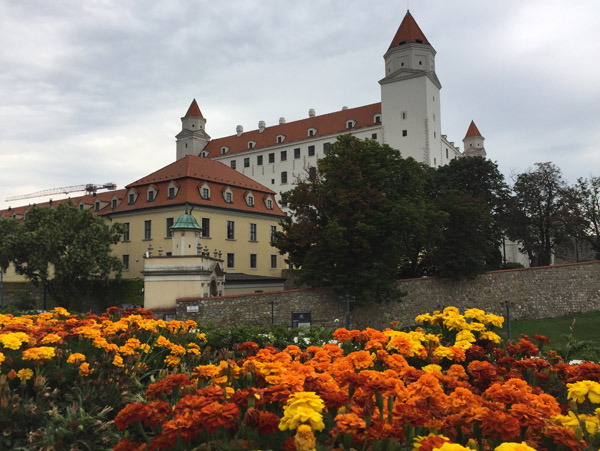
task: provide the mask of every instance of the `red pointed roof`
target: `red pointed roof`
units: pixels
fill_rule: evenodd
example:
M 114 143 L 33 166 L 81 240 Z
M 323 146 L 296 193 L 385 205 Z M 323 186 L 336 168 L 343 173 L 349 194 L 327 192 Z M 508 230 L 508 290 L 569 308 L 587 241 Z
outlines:
M 203 118 L 202 114 L 197 103 L 195 99 L 194 98 L 189 108 L 184 117 L 198 117 Z
M 394 37 L 389 48 L 400 45 L 400 43 L 413 43 L 417 42 L 430 45 L 429 42 L 411 14 L 408 10 Z
M 473 120 L 472 120 L 465 136 L 463 140 L 467 138 L 474 137 L 482 137 L 482 136 L 478 129 Z

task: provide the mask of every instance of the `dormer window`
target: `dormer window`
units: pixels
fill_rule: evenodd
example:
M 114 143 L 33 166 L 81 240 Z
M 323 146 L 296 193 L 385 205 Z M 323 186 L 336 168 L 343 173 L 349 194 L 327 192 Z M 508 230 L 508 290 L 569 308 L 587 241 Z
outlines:
M 154 191 L 149 191 L 148 194 L 148 202 L 150 202 L 154 201 L 154 197 L 155 195 Z
M 271 197 L 268 197 L 265 201 L 266 208 L 269 210 L 272 210 L 273 208 L 273 201 Z
M 204 183 L 199 189 L 200 194 L 202 199 L 205 200 L 210 200 L 210 188 L 208 184 L 206 183 Z
M 208 157 L 209 153 L 206 151 L 202 151 L 200 155 L 200 156 L 204 158 Z
M 283 135 L 278 135 L 277 138 L 277 143 L 281 143 L 285 140 L 285 136 Z
M 308 136 L 311 137 L 316 135 L 317 131 L 315 128 L 309 128 L 308 131 Z
M 221 154 L 226 154 L 228 152 L 229 148 L 230 147 L 224 146 L 221 149 Z
M 348 120 L 346 123 L 346 127 L 347 129 L 351 129 L 354 128 L 356 122 L 353 120 Z
M 100 210 L 100 203 L 99 201 L 95 201 L 94 206 L 94 211 L 97 212 Z
M 253 194 L 249 193 L 246 197 L 246 202 L 249 207 L 254 207 L 254 198 Z
M 118 203 L 118 199 L 115 197 L 113 197 L 111 201 L 111 208 L 114 209 L 116 208 Z
M 135 203 L 135 201 L 136 197 L 134 193 L 130 193 L 128 196 L 128 204 L 131 205 Z
M 374 123 L 377 124 L 381 124 L 381 116 L 380 114 L 376 114 L 374 117 Z
M 173 199 L 175 196 L 175 186 L 174 188 L 173 186 L 168 188 L 168 197 L 169 199 Z
M 223 190 L 223 195 L 225 202 L 229 204 L 233 203 L 233 193 L 230 187 L 227 188 Z
M 252 149 L 256 146 L 256 142 L 252 141 L 249 141 L 248 144 L 248 149 Z
M 147 202 L 153 202 L 156 198 L 157 191 L 158 191 L 154 185 L 152 185 L 148 188 L 147 195 Z

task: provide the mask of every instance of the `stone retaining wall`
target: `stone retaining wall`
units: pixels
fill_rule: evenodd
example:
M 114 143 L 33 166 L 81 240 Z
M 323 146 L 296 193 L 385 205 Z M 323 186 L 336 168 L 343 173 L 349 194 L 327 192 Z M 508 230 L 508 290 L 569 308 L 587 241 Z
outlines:
M 512 319 L 551 317 L 600 310 L 600 262 L 589 262 L 545 267 L 489 272 L 473 280 L 455 281 L 433 278 L 414 279 L 398 281 L 398 286 L 406 295 L 398 301 L 382 304 L 371 304 L 352 308 L 351 327 L 361 329 L 367 327 L 380 328 L 388 326 L 390 320 L 398 320 L 403 325 L 412 325 L 416 315 L 453 305 L 462 309 L 476 307 L 489 312 L 503 315 L 506 311 L 500 302 L 512 301 Z M 345 306 L 329 288 L 288 290 L 279 292 L 195 299 L 181 299 L 177 301 L 177 318 L 225 325 L 236 324 L 257 325 L 291 325 L 291 312 L 310 312 L 313 325 L 329 327 L 342 327 L 345 320 Z M 196 305 L 199 312 L 188 312 L 188 306 L 195 310 Z M 271 302 L 275 303 L 271 317 Z

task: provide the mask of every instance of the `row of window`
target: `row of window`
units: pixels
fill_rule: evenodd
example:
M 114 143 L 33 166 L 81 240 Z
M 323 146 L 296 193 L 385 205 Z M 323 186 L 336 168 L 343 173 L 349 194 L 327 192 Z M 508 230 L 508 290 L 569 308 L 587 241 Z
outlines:
M 235 253 L 227 253 L 226 258 L 226 267 L 230 269 L 235 268 Z M 123 270 L 128 271 L 130 268 L 130 254 L 122 254 L 122 260 Z M 270 254 L 270 269 L 276 269 L 278 262 L 278 258 L 277 254 Z M 258 264 L 257 260 L 258 260 L 257 254 L 250 254 L 250 269 L 256 269 Z
M 201 237 L 210 238 L 210 218 L 201 218 Z M 226 238 L 230 240 L 235 240 L 235 221 L 228 220 L 226 227 Z M 144 240 L 152 240 L 152 220 L 144 220 Z M 250 223 L 249 228 L 249 241 L 258 241 L 257 232 L 257 223 Z M 166 230 L 165 237 L 170 238 L 171 236 L 171 228 L 174 223 L 174 218 L 166 218 Z M 130 241 L 130 223 L 123 223 L 125 229 L 122 240 L 125 242 Z M 270 228 L 270 241 L 272 242 L 274 238 L 274 234 L 276 230 L 276 226 L 271 225 Z
M 264 155 L 256 155 L 256 166 L 262 166 L 264 162 Z M 280 153 L 280 161 L 287 161 L 288 157 L 288 151 L 283 149 Z M 301 148 L 294 148 L 293 153 L 294 159 L 301 159 Z M 270 152 L 272 153 L 267 154 L 267 163 L 275 163 L 275 152 Z M 315 156 L 316 152 L 315 149 L 315 145 L 309 145 L 308 148 L 308 156 Z M 243 164 L 245 168 L 250 167 L 251 162 L 249 157 L 245 157 L 243 160 Z M 233 170 L 237 168 L 237 164 L 236 160 L 230 160 L 230 166 Z M 323 150 L 326 151 L 328 150 L 330 143 L 323 143 Z

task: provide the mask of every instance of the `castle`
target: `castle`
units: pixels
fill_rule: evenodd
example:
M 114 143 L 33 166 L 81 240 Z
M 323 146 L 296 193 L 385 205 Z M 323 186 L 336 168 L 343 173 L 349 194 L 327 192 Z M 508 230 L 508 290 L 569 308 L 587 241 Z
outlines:
M 485 156 L 484 138 L 472 121 L 464 139 L 464 153 L 441 132 L 440 101 L 441 84 L 435 72 L 435 50 L 422 31 L 411 14 L 407 12 L 384 55 L 384 76 L 379 82 L 381 89 L 381 102 L 353 108 L 343 107 L 340 111 L 319 115 L 311 108 L 307 118 L 291 122 L 281 117 L 278 124 L 268 126 L 264 121 L 259 121 L 257 129 L 245 132 L 241 125 L 236 126 L 236 134 L 212 140 L 206 129 L 206 121 L 195 99 L 182 119 L 182 130 L 176 137 L 176 158 L 181 159 L 188 155 L 195 155 L 219 161 L 278 193 L 291 189 L 296 179 L 313 170 L 329 145 L 339 136 L 348 133 L 362 139 L 372 139 L 400 150 L 401 154 L 433 167 L 445 166 L 450 160 L 464 156 Z

